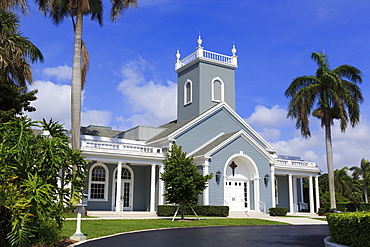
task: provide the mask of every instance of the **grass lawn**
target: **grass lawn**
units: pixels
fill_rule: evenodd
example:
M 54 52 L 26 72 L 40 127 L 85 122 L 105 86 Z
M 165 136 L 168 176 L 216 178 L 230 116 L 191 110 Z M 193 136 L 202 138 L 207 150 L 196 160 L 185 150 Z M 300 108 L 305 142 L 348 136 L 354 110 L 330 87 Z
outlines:
M 86 235 L 87 239 L 95 238 L 114 234 L 139 230 L 152 229 L 165 228 L 188 227 L 211 226 L 225 226 L 256 225 L 285 225 L 286 223 L 257 219 L 235 219 L 223 218 L 221 219 L 210 219 L 194 220 L 178 221 L 180 220 L 171 221 L 171 219 L 146 219 L 130 220 L 126 219 L 120 220 L 83 220 L 81 224 L 81 231 Z M 69 237 L 73 235 L 76 229 L 76 221 L 65 221 L 64 224 L 62 235 L 66 237 Z

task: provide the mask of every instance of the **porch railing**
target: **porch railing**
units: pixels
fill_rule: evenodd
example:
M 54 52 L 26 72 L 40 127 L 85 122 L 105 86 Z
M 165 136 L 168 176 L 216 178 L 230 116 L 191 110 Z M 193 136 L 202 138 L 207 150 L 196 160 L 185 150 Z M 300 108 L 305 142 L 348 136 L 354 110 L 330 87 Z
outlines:
M 161 148 L 152 147 L 148 147 L 139 145 L 129 144 L 109 143 L 104 142 L 88 141 L 82 141 L 81 144 L 81 149 L 88 148 L 104 149 L 115 150 L 126 151 L 130 152 L 149 153 L 158 154 L 162 153 L 162 152 Z
M 294 160 L 277 159 L 278 164 L 294 166 L 307 167 L 316 167 L 316 164 L 313 162 L 300 161 Z

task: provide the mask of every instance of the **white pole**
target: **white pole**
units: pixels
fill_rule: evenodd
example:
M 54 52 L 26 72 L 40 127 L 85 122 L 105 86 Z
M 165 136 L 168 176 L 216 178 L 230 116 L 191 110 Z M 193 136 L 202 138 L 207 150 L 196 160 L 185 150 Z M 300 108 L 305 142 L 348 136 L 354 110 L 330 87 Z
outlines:
M 81 232 L 81 217 L 82 209 L 82 205 L 77 206 L 78 209 L 77 220 L 76 232 L 70 237 L 71 240 L 78 241 L 82 241 L 86 240 L 86 236 Z

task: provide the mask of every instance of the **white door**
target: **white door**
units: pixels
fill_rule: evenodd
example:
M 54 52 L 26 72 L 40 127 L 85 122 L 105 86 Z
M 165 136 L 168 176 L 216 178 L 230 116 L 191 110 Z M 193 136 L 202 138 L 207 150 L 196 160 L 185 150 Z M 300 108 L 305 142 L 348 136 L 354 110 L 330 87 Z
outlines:
M 229 207 L 230 212 L 231 211 L 244 211 L 246 207 L 247 203 L 247 193 L 246 195 L 247 189 L 244 188 L 248 184 L 244 181 L 226 181 L 225 188 L 225 199 L 226 203 Z

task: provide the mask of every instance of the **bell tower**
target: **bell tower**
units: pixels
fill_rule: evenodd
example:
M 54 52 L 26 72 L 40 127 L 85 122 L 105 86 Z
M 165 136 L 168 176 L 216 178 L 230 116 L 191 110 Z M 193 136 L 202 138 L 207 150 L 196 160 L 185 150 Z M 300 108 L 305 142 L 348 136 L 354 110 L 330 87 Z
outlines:
M 178 75 L 178 94 L 177 121 L 179 122 L 199 115 L 213 106 L 221 102 L 226 102 L 229 106 L 235 110 L 235 69 L 238 68 L 235 44 L 231 49 L 232 55 L 229 56 L 209 51 L 203 49 L 200 35 L 197 40 L 198 46 L 195 52 L 181 60 L 179 50 L 177 50 L 175 66 L 175 71 Z

